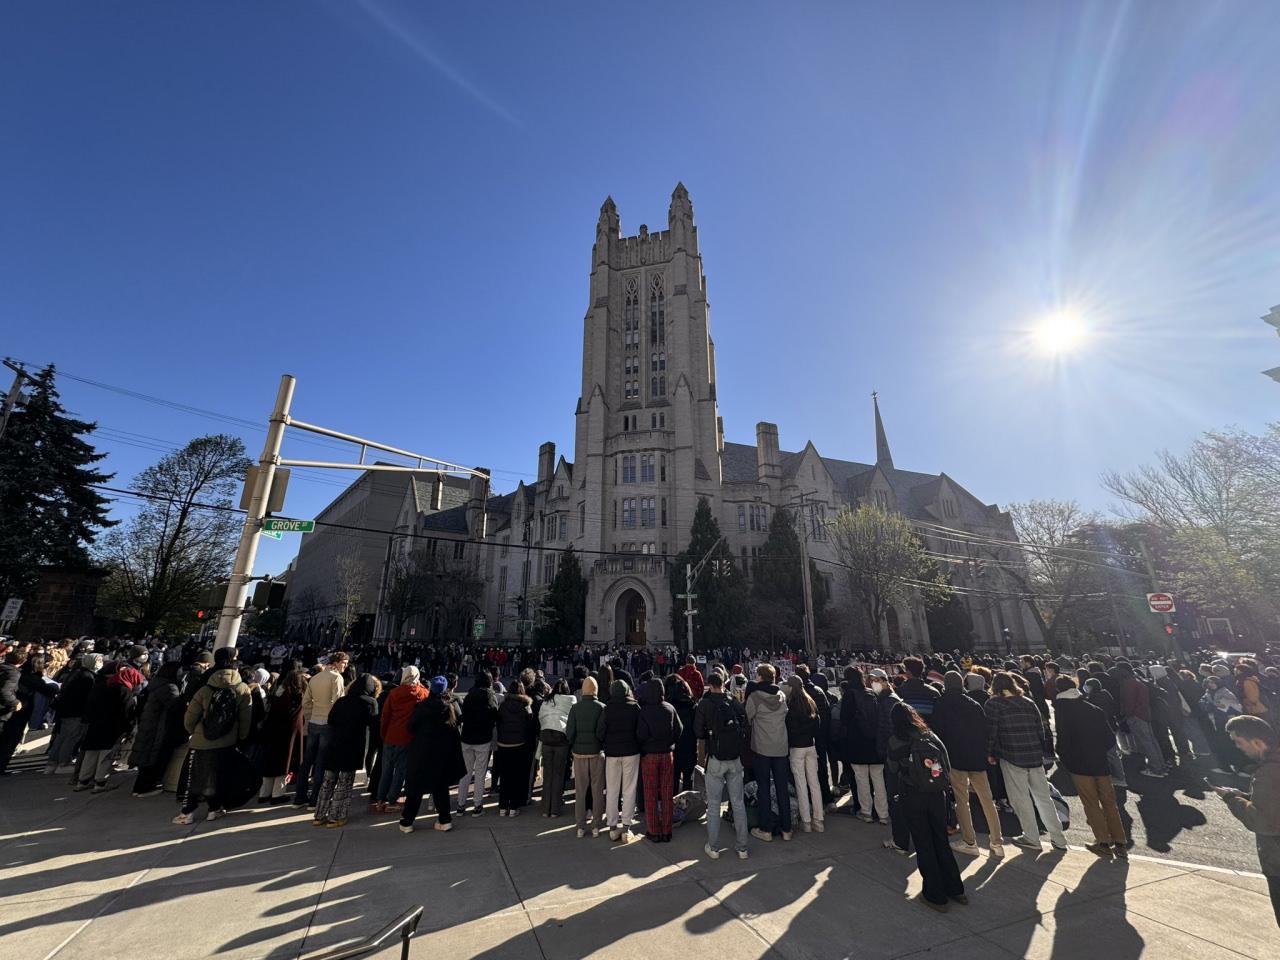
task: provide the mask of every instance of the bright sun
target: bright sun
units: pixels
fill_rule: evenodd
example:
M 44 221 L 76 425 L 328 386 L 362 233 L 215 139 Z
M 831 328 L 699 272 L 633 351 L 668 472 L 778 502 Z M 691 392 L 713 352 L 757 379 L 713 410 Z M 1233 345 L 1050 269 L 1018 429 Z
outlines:
M 1042 318 L 1031 330 L 1031 338 L 1037 352 L 1049 356 L 1061 356 L 1078 351 L 1088 336 L 1088 330 L 1078 314 L 1068 310 L 1059 310 Z

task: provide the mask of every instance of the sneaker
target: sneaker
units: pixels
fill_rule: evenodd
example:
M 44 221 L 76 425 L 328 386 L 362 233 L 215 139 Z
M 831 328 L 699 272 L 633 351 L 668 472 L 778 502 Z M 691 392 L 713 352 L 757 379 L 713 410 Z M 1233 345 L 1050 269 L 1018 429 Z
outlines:
M 820 819 L 812 821 L 813 830 L 816 832 L 821 833 L 825 832 L 825 826 L 824 821 Z
M 194 814 L 180 813 L 173 818 L 172 817 L 171 823 L 178 825 L 192 825 L 195 821 Z
M 1069 847 L 1065 842 L 1060 844 L 1056 842 L 1052 842 L 1051 845 L 1052 849 L 1059 852 L 1064 852 L 1068 851 Z
M 57 768 L 55 764 L 49 763 L 44 767 L 42 772 L 46 775 L 51 775 L 57 773 Z
M 465 807 L 458 807 L 454 812 L 454 816 L 459 817 L 463 817 L 468 813 L 468 809 Z
M 1104 843 L 1085 844 L 1085 849 L 1097 856 L 1105 859 L 1111 857 L 1111 845 Z
M 772 842 L 773 837 L 771 833 L 767 832 L 762 829 L 757 827 L 758 828 L 751 828 L 750 835 L 763 842 Z
M 369 804 L 367 812 L 372 815 L 376 815 L 384 812 L 383 805 L 376 801 Z
M 598 838 L 601 833 L 601 828 L 592 828 L 590 832 L 592 838 Z
M 136 798 L 147 798 L 159 795 L 163 793 L 163 788 L 158 787 L 156 788 L 142 792 L 136 792 L 132 794 Z
M 434 830 L 441 832 L 450 832 L 453 828 L 453 823 L 447 823 L 437 822 L 434 826 Z
M 710 844 L 704 844 L 704 851 L 709 858 L 713 860 L 718 860 L 720 856 L 720 851 L 712 848 Z
M 997 859 L 1002 859 L 1005 855 L 1005 851 L 1003 845 L 992 845 L 990 848 L 990 857 Z
M 910 856 L 910 850 L 897 846 L 895 842 L 891 841 L 884 841 L 883 846 L 884 848 L 900 854 L 904 856 Z
M 344 819 L 334 820 L 329 821 L 324 825 L 328 828 L 333 829 L 341 828 L 345 826 L 348 820 Z
M 616 829 L 609 829 L 609 839 L 614 842 L 617 842 L 620 838 L 620 831 Z
M 783 841 L 791 841 L 793 837 L 792 831 L 781 831 L 781 837 Z
M 801 831 L 807 833 L 812 832 L 812 823 L 809 821 L 805 821 L 801 820 L 800 823 L 800 827 Z
M 825 812 L 836 812 L 838 808 L 838 804 L 834 801 L 825 805 Z
M 737 851 L 737 855 L 739 860 L 743 861 L 747 860 L 749 855 L 747 849 L 742 849 Z
M 513 818 L 519 815 L 520 811 L 517 807 L 516 809 L 512 809 L 508 811 L 508 816 Z
M 980 848 L 976 843 L 962 842 L 952 845 L 953 852 L 960 853 L 972 856 L 977 856 L 980 852 Z
M 505 817 L 508 815 L 508 811 L 501 807 L 498 811 L 498 815 L 501 817 Z
M 961 905 L 969 905 L 969 900 L 968 896 L 964 894 L 961 894 L 950 897 L 951 900 Z
M 471 811 L 470 816 L 473 818 L 477 818 L 482 816 L 484 812 L 482 807 L 478 806 Z
M 1022 835 L 1018 835 L 1011 838 L 1010 842 L 1016 846 L 1026 849 L 1030 849 L 1040 851 L 1043 849 L 1041 842 L 1037 839 L 1033 840 Z
M 872 817 L 867 815 L 862 814 L 858 814 L 856 818 L 870 825 L 873 821 Z
M 399 831 L 403 834 L 411 834 L 414 830 L 414 826 L 411 824 L 407 825 L 403 824 L 399 824 Z
M 226 816 L 228 811 L 225 809 L 219 809 L 217 810 L 211 810 L 206 819 L 209 821 L 214 821 Z
M 64 764 L 57 767 L 55 773 L 60 775 L 73 774 L 75 771 L 75 763 L 70 764 Z
M 96 784 L 91 788 L 91 794 L 101 794 L 107 792 L 106 785 Z
M 1128 850 L 1126 844 L 1116 843 L 1111 846 L 1111 849 L 1115 857 L 1122 859 L 1128 859 Z
M 321 828 L 327 826 L 327 821 L 322 819 L 313 819 L 312 823 L 313 827 Z
M 586 837 L 586 830 L 583 828 L 576 828 L 576 837 L 580 839 Z

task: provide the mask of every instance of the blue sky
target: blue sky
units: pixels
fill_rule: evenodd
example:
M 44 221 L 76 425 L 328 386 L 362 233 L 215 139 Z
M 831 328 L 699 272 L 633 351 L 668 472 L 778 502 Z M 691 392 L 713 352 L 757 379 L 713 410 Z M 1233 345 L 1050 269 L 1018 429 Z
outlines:
M 1280 343 L 1258 317 L 1280 299 L 1280 97 L 1273 95 L 1280 23 L 1270 2 L 436 4 L 366 0 L 319 2 L 45 2 L 0 5 L 0 353 L 238 418 L 265 421 L 280 373 L 297 375 L 296 416 L 463 463 L 490 465 L 501 490 L 535 471 L 538 443 L 551 438 L 570 457 L 590 254 L 599 203 L 611 193 L 627 231 L 664 224 L 671 189 L 681 179 L 693 195 L 712 307 L 721 407 L 728 439 L 752 443 L 756 420 L 777 421 L 783 445 L 856 460 L 875 456 L 869 392 L 878 389 L 898 466 L 949 473 L 989 503 L 1056 496 L 1106 508 L 1098 477 L 1228 423 L 1255 429 L 1276 415 L 1280 388 L 1257 373 L 1280 362 Z M 67 405 L 104 425 L 99 438 L 122 482 L 171 446 L 213 429 L 241 430 L 256 458 L 263 433 L 66 380 Z M 1027 326 L 1060 307 L 1075 311 L 1092 331 L 1082 350 L 1057 359 L 1027 350 Z M 295 481 L 287 512 L 310 517 L 339 491 L 332 479 Z M 278 570 L 297 543 L 265 546 L 259 567 Z

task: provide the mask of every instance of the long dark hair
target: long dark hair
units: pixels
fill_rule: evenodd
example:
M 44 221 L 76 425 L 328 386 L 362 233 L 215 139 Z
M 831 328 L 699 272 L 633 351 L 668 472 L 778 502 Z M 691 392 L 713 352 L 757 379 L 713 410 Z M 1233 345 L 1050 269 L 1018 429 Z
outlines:
M 793 675 L 788 681 L 789 690 L 787 695 L 788 713 L 798 718 L 811 720 L 817 716 L 817 707 L 815 702 L 806 691 L 802 677 Z
M 909 739 L 914 734 L 928 732 L 928 726 L 913 707 L 904 702 L 898 702 L 891 711 L 891 721 L 894 735 L 901 740 Z

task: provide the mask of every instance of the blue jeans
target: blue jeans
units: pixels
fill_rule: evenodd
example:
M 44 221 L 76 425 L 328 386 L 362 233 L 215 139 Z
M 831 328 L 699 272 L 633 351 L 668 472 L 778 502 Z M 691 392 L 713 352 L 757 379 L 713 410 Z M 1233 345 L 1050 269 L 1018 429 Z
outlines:
M 779 832 L 788 833 L 792 831 L 791 809 L 788 788 L 790 767 L 789 756 L 769 757 L 756 754 L 754 770 L 759 789 L 757 800 L 760 828 L 766 832 L 773 833 Z M 777 796 L 778 808 L 778 823 L 774 823 L 774 819 L 770 799 L 770 782 L 772 778 Z
M 297 773 L 297 785 L 294 801 L 295 806 L 316 802 L 324 770 L 324 758 L 331 739 L 331 732 L 328 725 L 309 722 L 307 728 L 303 762 Z
M 374 794 L 374 801 L 392 803 L 396 802 L 404 785 L 407 770 L 408 748 L 384 743 L 380 781 Z
M 705 785 L 707 801 L 707 824 L 708 844 L 713 850 L 717 849 L 721 820 L 721 808 L 726 795 L 731 807 L 736 837 L 736 849 L 741 852 L 747 849 L 748 826 L 744 798 L 744 776 L 741 762 L 737 759 L 725 761 L 708 756 L 705 769 Z

